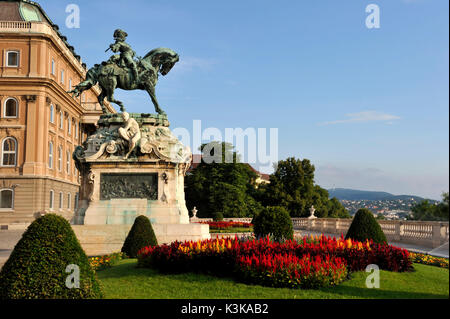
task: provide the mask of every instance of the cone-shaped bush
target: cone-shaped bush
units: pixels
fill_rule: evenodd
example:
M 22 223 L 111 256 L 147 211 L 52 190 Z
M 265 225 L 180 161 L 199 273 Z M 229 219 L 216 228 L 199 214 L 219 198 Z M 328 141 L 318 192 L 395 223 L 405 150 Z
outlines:
M 97 299 L 102 297 L 101 289 L 94 272 L 91 268 L 88 259 L 70 225 L 64 218 L 51 214 L 35 220 L 25 232 L 0 272 L 0 299 L 82 299 L 89 298 Z M 79 268 L 79 285 L 76 285 L 76 269 L 75 264 Z
M 254 226 L 254 232 L 256 237 L 259 238 L 267 236 L 272 236 L 275 241 L 281 241 L 289 239 L 293 239 L 293 226 L 291 218 L 289 214 L 285 208 L 281 207 L 267 207 L 254 217 L 252 223 Z
M 150 220 L 145 216 L 140 216 L 136 218 L 136 219 L 126 239 L 122 248 L 122 252 L 126 254 L 129 258 L 137 258 L 137 254 L 139 250 L 145 247 L 150 246 L 157 246 L 157 240 L 153 229 Z
M 369 209 L 360 209 L 356 214 L 346 236 L 346 239 L 351 239 L 364 242 L 368 239 L 372 239 L 376 243 L 386 243 L 387 241 L 386 237 L 381 228 L 381 227 Z

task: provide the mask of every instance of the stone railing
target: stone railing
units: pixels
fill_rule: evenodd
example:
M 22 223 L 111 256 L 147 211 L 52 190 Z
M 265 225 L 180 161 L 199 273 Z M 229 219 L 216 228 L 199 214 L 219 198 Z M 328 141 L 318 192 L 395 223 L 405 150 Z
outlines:
M 19 21 L 2 21 L 0 24 L 0 33 L 21 33 L 40 34 L 44 34 L 53 37 L 56 43 L 60 48 L 60 49 L 78 70 L 80 74 L 84 76 L 87 71 L 83 68 L 81 59 L 78 61 L 57 33 L 48 23 L 44 22 L 39 22 L 35 21 L 31 22 Z
M 0 21 L 0 29 L 31 29 L 31 25 L 32 26 L 31 22 L 17 21 Z
M 441 246 L 449 241 L 449 222 L 443 222 L 409 221 L 387 221 L 381 220 L 379 223 L 388 240 L 392 242 L 397 242 L 417 245 L 420 246 L 435 248 Z M 292 221 L 295 230 L 304 230 L 337 236 L 346 235 L 352 221 L 351 219 L 319 219 L 293 218 Z M 253 218 L 225 218 L 224 221 L 228 221 L 245 222 L 250 223 Z M 192 218 L 190 222 L 203 222 L 212 221 L 212 219 L 206 219 L 198 218 L 194 221 Z
M 378 221 L 381 227 L 388 240 L 392 242 L 396 242 L 412 244 L 420 246 L 435 248 L 440 246 L 449 241 L 449 222 L 443 222 L 409 221 Z M 341 234 L 345 235 L 349 228 L 352 220 L 348 219 L 319 219 L 293 218 L 294 229 L 311 231 L 340 236 Z

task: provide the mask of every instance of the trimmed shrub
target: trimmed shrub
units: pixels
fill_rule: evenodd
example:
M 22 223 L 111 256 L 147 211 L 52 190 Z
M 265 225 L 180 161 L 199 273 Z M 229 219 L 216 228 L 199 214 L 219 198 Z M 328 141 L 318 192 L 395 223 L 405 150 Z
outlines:
M 126 254 L 130 258 L 137 258 L 137 254 L 139 250 L 145 247 L 150 246 L 157 246 L 157 240 L 153 229 L 150 220 L 145 216 L 140 216 L 136 218 L 136 219 L 125 241 L 121 251 Z
M 254 226 L 254 233 L 257 238 L 268 236 L 272 236 L 275 241 L 281 241 L 289 239 L 293 239 L 293 226 L 291 218 L 288 212 L 285 208 L 281 207 L 267 207 L 254 217 L 252 223 Z
M 214 215 L 214 221 L 218 222 L 223 221 L 224 217 L 222 212 L 216 212 Z
M 88 259 L 70 225 L 64 218 L 53 214 L 49 214 L 36 220 L 31 224 L 15 247 L 10 257 L 3 267 L 0 273 L 0 299 L 97 299 L 102 297 L 101 289 L 94 272 L 91 268 Z M 73 269 L 66 272 L 68 265 L 78 265 L 79 271 L 80 288 L 66 288 L 66 279 L 71 283 L 69 276 L 74 273 Z
M 381 244 L 383 243 L 387 243 L 386 237 L 377 221 L 370 210 L 366 209 L 360 209 L 356 214 L 350 227 L 345 238 L 347 239 L 351 239 L 363 242 L 367 240 L 373 240 L 373 242 Z

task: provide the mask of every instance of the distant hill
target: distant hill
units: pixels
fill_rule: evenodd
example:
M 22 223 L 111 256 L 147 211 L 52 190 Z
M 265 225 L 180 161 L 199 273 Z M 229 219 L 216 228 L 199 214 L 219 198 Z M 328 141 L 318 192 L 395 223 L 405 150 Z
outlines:
M 424 200 L 424 198 L 418 196 L 408 195 L 394 195 L 386 192 L 368 191 L 355 190 L 349 189 L 338 188 L 334 189 L 328 190 L 330 197 L 331 198 L 335 197 L 340 200 L 400 200 L 413 199 L 420 202 Z

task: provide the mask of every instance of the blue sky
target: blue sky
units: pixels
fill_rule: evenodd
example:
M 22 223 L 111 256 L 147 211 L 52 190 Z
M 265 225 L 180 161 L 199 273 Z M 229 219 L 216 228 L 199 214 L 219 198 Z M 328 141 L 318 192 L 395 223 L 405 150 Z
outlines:
M 113 30 L 120 27 L 129 33 L 128 41 L 141 57 L 155 47 L 168 47 L 179 53 L 181 60 L 166 77 L 161 77 L 156 90 L 161 105 L 167 112 L 173 128 L 182 127 L 192 130 L 193 120 L 202 120 L 202 128 L 279 128 L 279 160 L 292 156 L 310 159 L 316 167 L 316 182 L 324 188 L 338 187 L 386 191 L 396 194 L 412 194 L 439 199 L 442 192 L 449 190 L 449 85 L 448 0 L 356 0 L 276 1 L 230 0 L 152 1 L 146 0 L 124 1 L 72 1 L 50 0 L 39 2 L 89 66 L 110 57 L 104 51 L 112 42 Z M 126 103 L 127 109 L 133 112 L 153 112 L 153 108 L 145 92 L 119 92 L 115 95 Z M 379 5 L 381 12 L 381 29 L 366 29 L 366 6 L 372 3 Z M 66 4 L 78 4 L 81 11 L 81 28 L 66 29 Z

